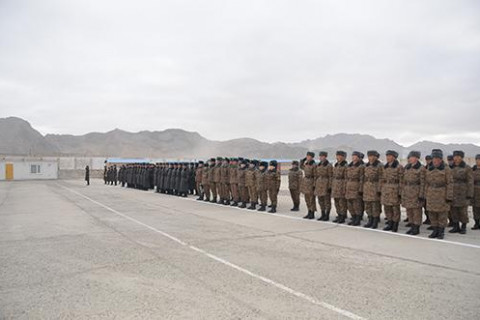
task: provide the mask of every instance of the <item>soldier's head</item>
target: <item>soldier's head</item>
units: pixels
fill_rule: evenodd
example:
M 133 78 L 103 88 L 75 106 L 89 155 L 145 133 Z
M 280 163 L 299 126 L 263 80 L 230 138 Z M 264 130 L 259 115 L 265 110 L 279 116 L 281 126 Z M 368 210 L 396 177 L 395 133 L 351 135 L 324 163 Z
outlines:
M 430 155 L 426 155 L 425 158 L 426 164 L 429 165 L 432 161 L 432 156 Z
M 328 152 L 324 151 L 320 151 L 319 154 L 319 159 L 322 163 L 323 162 L 327 159 L 328 155 Z
M 238 164 L 238 159 L 234 158 L 233 157 L 230 161 L 230 164 L 234 166 Z
M 294 169 L 299 167 L 299 162 L 295 160 L 293 161 L 292 161 L 291 165 Z
M 367 151 L 367 153 L 368 158 L 369 162 L 369 163 L 373 163 L 378 160 L 379 156 L 379 153 L 375 150 L 371 150 Z
M 249 165 L 250 168 L 255 168 L 258 164 L 258 160 L 252 160 Z
M 476 164 L 479 168 L 480 166 L 480 154 L 478 154 L 475 156 Z
M 410 151 L 408 155 L 408 162 L 411 164 L 416 164 L 419 160 L 421 156 L 421 153 L 418 151 Z
M 464 152 L 465 151 L 457 150 L 453 152 L 453 162 L 457 165 L 461 164 L 463 161 L 465 155 Z
M 432 164 L 436 167 L 440 166 L 443 162 L 443 151 L 439 149 L 433 149 L 432 152 L 431 157 L 432 155 Z
M 267 162 L 263 161 L 261 161 L 259 165 L 259 169 L 261 170 L 265 170 L 267 168 L 268 164 Z
M 278 164 L 276 160 L 271 160 L 269 163 L 268 169 L 271 170 L 275 170 L 277 168 Z
M 391 163 L 395 161 L 398 157 L 398 153 L 396 151 L 392 150 L 388 150 L 387 152 L 386 150 L 386 159 L 388 163 Z
M 336 159 L 338 162 L 342 162 L 346 159 L 347 155 L 347 153 L 345 151 L 339 150 L 336 153 Z
M 447 161 L 450 167 L 451 166 L 454 164 L 454 159 L 453 155 L 447 155 Z
M 314 159 L 315 155 L 315 153 L 310 151 L 308 153 L 307 151 L 306 158 L 307 162 L 309 162 Z
M 352 161 L 355 163 L 359 162 L 361 158 L 361 153 L 358 151 L 354 151 L 352 154 Z
M 203 161 L 199 161 L 198 163 L 198 167 L 201 168 L 204 166 L 204 162 Z

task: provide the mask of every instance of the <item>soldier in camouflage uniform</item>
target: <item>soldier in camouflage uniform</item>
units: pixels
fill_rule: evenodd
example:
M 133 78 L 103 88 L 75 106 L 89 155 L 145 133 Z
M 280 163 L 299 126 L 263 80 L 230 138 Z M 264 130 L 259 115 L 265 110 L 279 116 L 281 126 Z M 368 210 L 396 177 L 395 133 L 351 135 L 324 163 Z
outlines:
M 303 173 L 299 168 L 299 162 L 297 161 L 292 161 L 291 169 L 289 171 L 288 175 L 289 189 L 293 204 L 293 209 L 292 207 L 291 211 L 299 211 L 300 199 L 300 187 L 301 181 L 303 177 Z
M 408 155 L 408 163 L 405 167 L 401 187 L 402 197 L 402 205 L 406 210 L 410 228 L 410 229 L 405 233 L 418 236 L 422 222 L 422 208 L 425 198 L 424 190 L 425 192 L 425 179 L 426 169 L 420 162 L 421 153 L 418 151 L 411 151 Z
M 238 180 L 238 159 L 234 158 L 232 158 L 230 163 L 229 174 L 229 180 L 230 190 L 232 201 L 231 205 L 234 206 L 238 206 L 239 201 Z
M 278 170 L 278 164 L 276 160 L 270 161 L 268 169 L 266 173 L 266 186 L 271 205 L 270 213 L 276 213 L 277 204 L 277 200 L 281 182 L 281 178 L 280 173 Z
M 475 224 L 472 228 L 472 230 L 480 230 L 480 153 L 475 156 L 476 163 L 472 168 L 474 184 L 474 197 L 472 201 L 472 204 Z
M 333 221 L 333 222 L 342 224 L 343 222 L 344 224 L 347 217 L 347 201 L 345 197 L 346 185 L 346 171 L 348 166 L 348 162 L 346 161 L 347 153 L 344 151 L 338 150 L 336 153 L 336 162 L 333 168 L 332 185 L 332 196 L 334 199 L 337 216 Z
M 381 180 L 382 187 L 381 192 L 381 200 L 387 220 L 386 226 L 382 230 L 397 232 L 401 216 L 400 206 L 401 204 L 401 187 L 404 168 L 398 161 L 398 152 L 389 149 L 386 153 L 387 162 L 384 166 L 383 176 Z
M 348 211 L 349 211 L 352 217 L 351 221 L 347 224 L 354 226 L 359 226 L 361 221 L 363 210 L 363 202 L 362 198 L 363 194 L 364 165 L 361 159 L 361 153 L 355 150 L 352 154 L 352 162 L 348 166 L 346 170 L 346 178 L 345 197 L 347 200 Z
M 259 196 L 260 202 L 260 207 L 257 211 L 266 211 L 266 209 L 268 198 L 267 193 L 266 176 L 266 172 L 268 165 L 268 163 L 264 161 L 261 161 L 259 165 L 259 169 L 255 171 L 255 180 L 257 184 L 257 191 Z
M 451 212 L 454 227 L 448 232 L 455 233 L 465 234 L 468 221 L 468 207 L 473 197 L 474 190 L 473 173 L 472 168 L 465 163 L 464 158 L 464 152 L 459 150 L 453 152 L 454 159 L 451 168 L 453 179 L 453 190 L 454 194 L 450 212 Z
M 380 181 L 383 175 L 383 164 L 378 160 L 379 156 L 378 152 L 374 150 L 367 151 L 368 162 L 365 166 L 363 184 L 363 199 L 368 218 L 368 222 L 363 226 L 366 228 L 376 229 L 380 220 L 381 206 L 380 197 L 381 199 L 381 185 Z
M 221 188 L 219 189 L 221 190 L 220 197 L 220 203 L 226 205 L 230 205 L 230 184 L 229 186 L 230 178 L 229 176 L 230 172 L 230 161 L 228 158 L 224 158 L 220 170 L 220 184 Z
M 423 206 L 426 217 L 425 221 L 423 221 L 423 225 L 424 224 L 430 225 L 431 223 L 429 217 L 428 212 L 426 208 L 426 198 L 423 205 Z M 425 158 L 425 169 L 428 169 L 431 163 L 432 163 L 432 159 L 431 155 L 426 155 Z M 430 230 L 434 229 L 430 226 L 426 228 L 428 229 L 426 230 Z
M 315 169 L 316 165 L 314 160 L 315 154 L 312 152 L 307 152 L 307 156 L 300 161 L 300 167 L 303 171 L 303 176 L 301 184 L 301 191 L 304 195 L 305 200 L 308 212 L 306 216 L 302 217 L 305 219 L 314 219 L 315 217 L 316 205 L 314 189 L 315 187 Z
M 432 151 L 432 162 L 426 172 L 425 183 L 425 197 L 433 231 L 429 236 L 429 238 L 433 238 L 444 239 L 444 231 L 447 224 L 447 218 L 451 203 L 453 199 L 453 179 L 450 167 L 443 162 L 443 152 L 437 148 Z
M 199 197 L 198 196 L 197 200 L 202 200 L 204 199 L 203 180 L 204 162 L 199 160 L 198 165 L 195 171 L 195 178 L 196 192 Z
M 221 177 L 221 167 L 223 159 L 221 157 L 217 157 L 217 161 L 212 169 L 213 173 L 213 183 L 211 180 L 210 184 L 213 195 L 211 202 L 217 203 L 217 196 L 221 198 L 221 187 L 220 183 Z M 221 200 L 219 200 L 218 203 L 221 203 Z
M 328 154 L 326 151 L 321 151 L 319 154 L 319 162 L 315 169 L 315 194 L 318 198 L 318 203 L 320 207 L 321 211 L 321 217 L 317 219 L 320 221 L 329 221 L 331 206 L 332 178 L 333 176 L 333 167 L 331 163 L 327 160 Z
M 202 171 L 202 185 L 201 185 L 203 192 L 203 200 L 206 201 L 210 201 L 210 181 L 209 177 L 210 171 L 210 161 L 206 161 L 203 166 Z
M 252 160 L 249 165 L 249 167 L 245 174 L 245 180 L 246 186 L 248 189 L 249 196 L 250 200 L 250 206 L 247 208 L 254 211 L 258 202 L 257 184 L 255 179 L 256 175 L 257 168 L 258 162 L 257 160 Z
M 238 184 L 240 200 L 241 204 L 240 203 L 239 208 L 246 208 L 249 201 L 249 198 L 248 189 L 246 185 L 246 176 L 247 168 L 249 161 L 246 159 L 242 159 L 239 166 L 237 173 Z

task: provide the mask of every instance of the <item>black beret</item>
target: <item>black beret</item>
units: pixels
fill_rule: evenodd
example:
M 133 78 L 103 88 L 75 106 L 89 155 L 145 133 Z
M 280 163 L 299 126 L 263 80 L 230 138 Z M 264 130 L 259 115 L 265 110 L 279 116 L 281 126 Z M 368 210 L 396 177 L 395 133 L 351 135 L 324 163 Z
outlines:
M 265 161 L 261 161 L 259 166 L 267 167 L 268 165 L 269 164 Z
M 269 163 L 270 166 L 275 166 L 276 167 L 278 163 L 277 162 L 276 160 L 271 160 Z
M 211 162 L 215 162 L 216 161 L 215 158 L 211 158 L 210 160 Z
M 408 158 L 413 157 L 415 157 L 419 159 L 421 156 L 421 152 L 419 151 L 410 151 L 408 155 Z
M 295 160 L 293 160 L 292 163 L 292 165 L 299 165 L 299 161 Z
M 320 156 L 328 157 L 328 152 L 324 151 L 320 151 L 319 153 L 319 157 Z
M 315 157 L 315 153 L 310 151 L 308 151 L 306 155 L 308 156 Z
M 375 150 L 370 150 L 368 151 L 367 152 L 367 156 L 374 156 L 378 157 L 381 155 Z
M 345 151 L 339 150 L 336 152 L 337 157 L 338 155 L 341 156 L 346 157 L 347 155 L 347 153 Z
M 398 156 L 398 152 L 397 152 L 393 150 L 387 150 L 386 153 L 387 156 L 390 155 L 395 157 L 396 159 Z
M 439 149 L 433 149 L 431 154 L 432 158 L 443 158 L 443 151 Z
M 360 158 L 361 156 L 361 152 L 357 151 L 353 151 L 352 156 L 356 156 Z
M 464 151 L 458 150 L 454 151 L 453 152 L 453 156 L 459 156 L 463 158 L 465 155 Z
M 223 159 L 223 160 L 227 162 L 230 162 L 230 159 L 226 157 Z
M 221 157 L 217 157 L 217 160 L 222 161 L 224 159 Z
M 256 166 L 258 165 L 258 160 L 252 160 L 250 163 Z
M 201 160 L 197 163 L 200 164 L 204 164 L 204 161 L 201 161 Z

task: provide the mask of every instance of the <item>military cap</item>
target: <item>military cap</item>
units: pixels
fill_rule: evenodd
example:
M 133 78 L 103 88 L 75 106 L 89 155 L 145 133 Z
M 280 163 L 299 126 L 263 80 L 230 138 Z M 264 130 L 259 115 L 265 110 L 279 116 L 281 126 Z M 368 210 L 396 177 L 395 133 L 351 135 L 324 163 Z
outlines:
M 398 152 L 397 152 L 393 150 L 387 150 L 386 153 L 387 156 L 390 155 L 396 158 L 398 158 Z
M 222 159 L 225 160 L 223 161 L 230 162 L 230 159 L 227 157 L 226 157 Z
M 309 151 L 305 154 L 308 156 L 315 157 L 315 153 L 310 151 Z
M 417 158 L 418 160 L 421 156 L 421 152 L 419 151 L 410 151 L 408 155 L 408 158 L 413 157 Z
M 269 164 L 265 161 L 261 161 L 259 165 L 260 166 L 267 167 L 268 165 Z
M 236 162 L 239 160 L 236 158 L 231 158 L 230 161 L 232 162 Z
M 199 162 L 198 160 L 198 164 L 204 164 L 204 161 L 200 160 Z
M 360 158 L 361 156 L 361 152 L 357 151 L 353 151 L 352 156 L 356 156 Z
M 458 150 L 454 151 L 453 152 L 453 156 L 459 156 L 463 158 L 465 155 L 464 151 Z
M 475 160 L 480 160 L 480 154 L 478 154 L 475 156 Z
M 373 156 L 378 157 L 381 155 L 375 150 L 370 150 L 368 151 L 367 152 L 367 156 Z
M 222 161 L 224 159 L 221 157 L 217 157 L 218 162 L 219 161 Z
M 430 155 L 426 155 L 425 158 L 425 160 L 431 160 L 432 158 L 432 156 Z
M 257 161 L 259 160 L 255 160 L 255 159 L 251 161 L 250 162 L 250 163 L 256 166 L 257 166 L 259 162 Z
M 433 149 L 431 154 L 432 158 L 443 158 L 443 151 L 439 149 Z
M 292 165 L 299 165 L 299 161 L 295 160 L 293 160 L 292 163 Z
M 364 159 L 364 155 L 365 157 L 364 153 L 360 152 L 360 156 L 358 156 L 362 159 Z
M 276 160 L 271 160 L 269 163 L 270 166 L 275 166 L 276 167 L 278 163 L 277 162 Z
M 319 154 L 319 156 L 323 156 L 328 157 L 328 152 L 324 151 L 320 151 Z
M 238 157 L 238 161 L 243 161 L 245 159 L 242 157 Z
M 447 160 L 449 161 L 453 161 L 453 157 L 455 156 L 452 155 L 447 155 Z
M 211 158 L 210 160 L 211 162 L 215 162 L 216 161 L 215 158 Z
M 336 152 L 337 157 L 338 155 L 341 156 L 346 157 L 347 155 L 347 153 L 345 151 L 339 150 Z

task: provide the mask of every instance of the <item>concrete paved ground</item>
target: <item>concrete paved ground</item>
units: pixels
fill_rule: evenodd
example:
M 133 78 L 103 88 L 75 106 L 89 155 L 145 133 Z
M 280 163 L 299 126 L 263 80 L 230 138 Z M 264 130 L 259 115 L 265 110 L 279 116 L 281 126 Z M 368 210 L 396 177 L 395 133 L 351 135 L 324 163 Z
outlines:
M 289 213 L 290 204 L 287 196 L 281 197 L 278 215 L 259 213 L 142 191 L 106 186 L 97 179 L 88 188 L 79 181 L 0 182 L 0 319 L 186 319 L 456 319 L 478 319 L 480 312 L 480 231 L 469 230 L 466 236 L 447 234 L 445 241 L 426 239 L 426 230 L 418 237 L 300 219 L 304 212 Z

